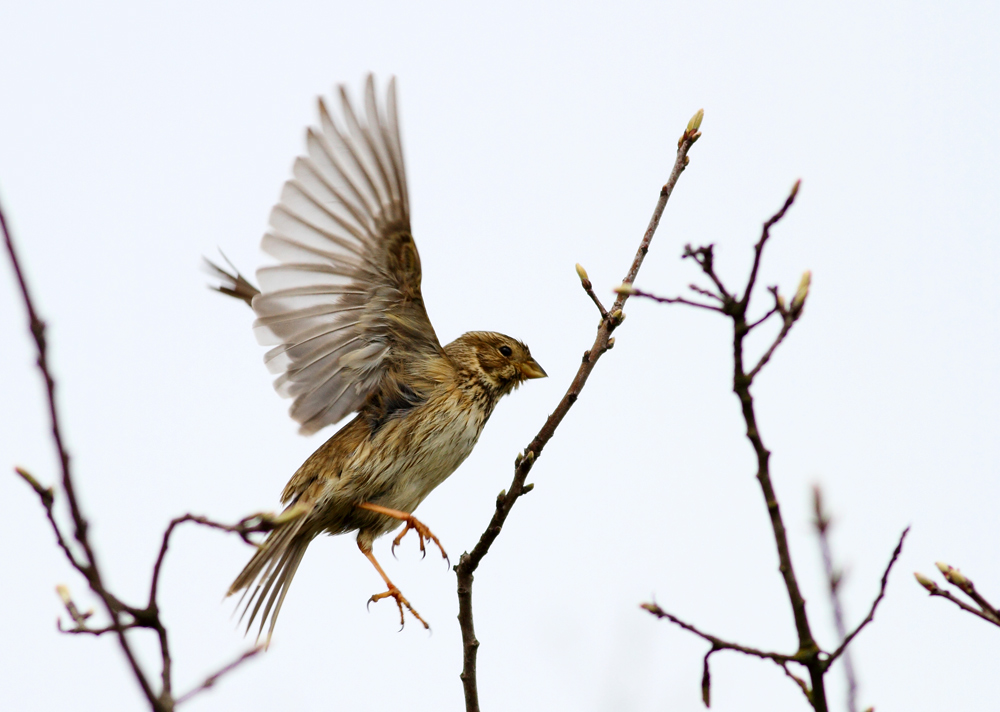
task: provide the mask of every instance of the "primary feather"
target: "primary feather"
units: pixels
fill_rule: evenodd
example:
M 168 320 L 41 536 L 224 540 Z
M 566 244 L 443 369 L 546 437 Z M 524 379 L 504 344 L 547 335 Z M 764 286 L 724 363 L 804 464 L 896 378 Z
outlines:
M 389 84 L 387 108 L 380 112 L 371 75 L 365 85 L 365 118 L 359 121 L 343 87 L 340 91 L 343 126 L 336 125 L 324 99 L 320 100 L 320 127 L 307 131 L 307 155 L 298 158 L 270 218 L 270 226 L 261 247 L 280 262 L 257 271 L 263 292 L 251 300 L 257 319 L 253 327 L 261 343 L 278 345 L 265 356 L 270 371 L 279 374 L 274 385 L 281 395 L 295 399 L 289 413 L 310 434 L 358 409 L 394 368 L 407 361 L 439 357 L 442 350 L 423 306 L 420 261 L 410 230 L 408 200 L 393 79 Z

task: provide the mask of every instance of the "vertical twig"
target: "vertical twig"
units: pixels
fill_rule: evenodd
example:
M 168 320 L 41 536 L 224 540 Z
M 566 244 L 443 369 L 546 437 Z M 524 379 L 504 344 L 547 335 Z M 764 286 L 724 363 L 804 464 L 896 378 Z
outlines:
M 476 663 L 479 643 L 474 630 L 472 589 L 475 571 L 499 534 L 510 511 L 518 498 L 530 490 L 531 485 L 525 485 L 525 480 L 535 461 L 569 410 L 576 401 L 598 359 L 613 346 L 612 332 L 624 321 L 623 307 L 629 294 L 619 293 L 612 308 L 607 312 L 596 298 L 595 303 L 602 315 L 593 346 L 584 354 L 583 361 L 564 396 L 525 451 L 516 458 L 514 476 L 509 489 L 501 492 L 497 499 L 495 511 L 488 526 L 471 552 L 464 552 L 456 566 L 459 612 L 458 616 L 463 640 L 463 668 L 461 674 L 467 712 L 479 712 Z M 652 216 L 623 283 L 632 284 L 644 259 L 667 202 L 680 175 L 688 164 L 687 152 L 701 135 L 699 130 L 703 112 L 699 111 L 691 120 L 679 141 L 675 162 L 668 181 L 662 188 Z M 589 281 L 581 268 L 578 272 L 586 292 Z
M 829 529 L 832 521 L 824 508 L 821 488 L 817 485 L 813 488 L 814 504 L 814 525 L 818 535 L 834 620 L 839 641 L 843 641 L 847 636 L 840 593 L 840 586 L 843 580 L 843 573 L 835 568 L 829 541 Z M 843 664 L 848 691 L 847 700 L 848 712 L 857 712 L 857 682 L 849 649 L 845 649 L 843 656 Z

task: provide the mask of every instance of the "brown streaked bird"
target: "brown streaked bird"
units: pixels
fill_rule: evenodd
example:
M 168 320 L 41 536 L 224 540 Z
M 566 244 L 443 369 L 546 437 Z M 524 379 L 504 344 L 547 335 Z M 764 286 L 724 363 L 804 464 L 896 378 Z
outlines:
M 269 618 L 268 641 L 293 577 L 310 542 L 319 535 L 357 531 L 357 545 L 379 573 L 388 590 L 371 596 L 368 603 L 392 596 L 404 621 L 404 607 L 427 628 L 427 624 L 383 571 L 372 551 L 374 539 L 405 524 L 392 547 L 412 528 L 425 552 L 425 540 L 441 543 L 411 512 L 467 458 L 499 399 L 524 381 L 546 375 L 522 342 L 496 332 L 472 331 L 442 348 L 426 313 L 420 291 L 421 264 L 410 230 L 408 198 L 393 79 L 383 108 L 378 104 L 372 76 L 365 85 L 364 116 L 358 116 L 341 86 L 341 124 L 336 123 L 324 99 L 319 100 L 320 127 L 307 130 L 307 153 L 297 159 L 271 216 L 261 247 L 279 263 L 259 269 L 260 292 L 243 277 L 212 266 L 223 284 L 217 289 L 250 303 L 257 316 L 253 327 L 260 342 L 275 345 L 264 357 L 279 393 L 294 400 L 289 413 L 309 435 L 357 411 L 357 415 L 327 441 L 296 471 L 282 493 L 283 515 L 228 591 L 230 595 L 244 590 L 250 627 L 260 613 L 260 636 Z

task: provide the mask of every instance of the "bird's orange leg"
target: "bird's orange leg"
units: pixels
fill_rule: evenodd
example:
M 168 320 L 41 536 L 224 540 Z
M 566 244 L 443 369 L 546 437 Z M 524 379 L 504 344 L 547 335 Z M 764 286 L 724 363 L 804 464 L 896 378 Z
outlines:
M 358 546 L 361 551 L 373 565 L 389 589 L 385 592 L 372 595 L 367 603 L 376 602 L 384 598 L 390 597 L 394 598 L 399 609 L 401 621 L 401 627 L 405 625 L 404 614 L 404 606 L 409 610 L 414 617 L 422 623 L 426 630 L 430 628 L 428 624 L 411 605 L 396 586 L 391 581 L 375 558 L 372 551 L 370 544 L 367 545 L 358 540 Z
M 418 533 L 420 548 L 421 552 L 426 556 L 425 540 L 429 540 L 434 542 L 450 565 L 450 560 L 439 540 L 428 527 L 417 519 L 411 514 L 401 511 L 366 502 L 356 505 L 359 508 L 381 514 L 405 522 L 405 528 L 393 541 L 391 549 L 394 556 L 394 550 L 400 543 L 406 533 L 412 529 Z

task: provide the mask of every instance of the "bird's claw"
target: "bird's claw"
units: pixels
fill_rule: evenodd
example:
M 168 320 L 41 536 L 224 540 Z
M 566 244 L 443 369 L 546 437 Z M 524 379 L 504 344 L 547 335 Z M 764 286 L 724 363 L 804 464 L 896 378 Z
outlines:
M 400 543 L 405 535 L 412 529 L 416 531 L 418 535 L 420 549 L 422 553 L 422 559 L 426 556 L 425 540 L 433 541 L 442 553 L 442 557 L 447 561 L 450 567 L 450 560 L 441 543 L 428 527 L 413 516 L 411 515 L 405 520 L 405 527 L 403 531 L 394 538 L 391 548 L 394 557 L 395 555 L 395 549 Z
M 401 630 L 405 625 L 404 610 L 404 606 L 417 620 L 421 622 L 425 629 L 430 629 L 429 625 L 419 614 L 402 594 L 398 588 L 392 586 L 386 591 L 381 593 L 373 594 L 368 601 L 366 607 L 370 609 L 370 604 L 391 596 L 396 602 L 399 610 L 401 623 Z

